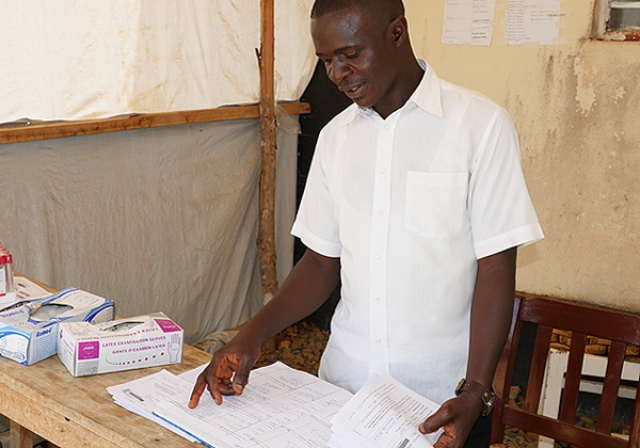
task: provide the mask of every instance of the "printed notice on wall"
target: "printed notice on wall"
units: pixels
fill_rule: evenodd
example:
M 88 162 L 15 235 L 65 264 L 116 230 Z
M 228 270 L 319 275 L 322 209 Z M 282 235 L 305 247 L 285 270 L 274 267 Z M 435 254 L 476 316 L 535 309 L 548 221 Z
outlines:
M 526 43 L 535 43 L 543 45 L 548 45 L 553 43 L 553 41 L 559 37 L 559 28 L 558 26 L 561 14 L 559 1 L 541 0 L 508 0 L 508 5 L 506 13 L 506 18 L 505 37 L 509 45 L 518 45 Z
M 495 4 L 495 0 L 447 0 L 445 7 L 445 13 L 442 40 L 443 44 L 465 44 L 487 46 L 491 45 Z

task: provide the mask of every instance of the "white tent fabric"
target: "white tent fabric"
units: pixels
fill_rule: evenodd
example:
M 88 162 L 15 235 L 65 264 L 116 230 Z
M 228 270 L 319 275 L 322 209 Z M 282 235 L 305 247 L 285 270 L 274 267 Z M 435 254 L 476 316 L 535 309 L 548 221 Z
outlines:
M 162 310 L 185 329 L 187 342 L 195 343 L 211 332 L 232 328 L 248 319 L 263 305 L 256 242 L 258 223 L 258 177 L 260 165 L 259 121 L 245 120 L 118 132 L 50 140 L 0 145 L 0 241 L 13 253 L 16 270 L 58 288 L 76 286 L 115 301 L 117 314 L 126 318 Z M 257 102 L 259 93 L 259 74 L 255 51 L 259 46 L 259 0 L 177 1 L 108 0 L 102 2 L 25 0 L 18 2 L 0 0 L 0 123 L 18 120 L 67 120 L 99 118 L 125 114 L 190 110 Z M 276 100 L 298 100 L 317 63 L 309 35 L 309 9 L 313 0 L 276 0 Z M 294 216 L 297 138 L 289 131 L 278 131 L 276 203 L 276 248 L 279 282 L 287 275 L 293 259 L 293 240 L 288 234 Z
M 222 0 L 200 1 L 160 0 L 111 0 L 96 2 L 77 0 L 24 0 L 18 1 L 0 0 L 0 123 L 28 118 L 34 120 L 65 120 L 107 117 L 122 114 L 204 109 L 228 105 L 257 102 L 259 98 L 259 71 L 256 51 L 260 46 L 260 0 Z M 297 100 L 311 77 L 316 60 L 310 36 L 308 15 L 312 0 L 277 0 L 275 4 L 275 80 L 277 101 Z
M 189 342 L 198 342 L 211 332 L 231 328 L 246 320 L 262 306 L 262 298 L 256 240 L 258 225 L 258 175 L 260 168 L 259 120 L 241 120 L 230 122 L 168 127 L 0 146 L 0 241 L 12 252 L 16 270 L 60 288 L 76 286 L 115 301 L 117 314 L 126 318 L 161 310 L 184 328 Z M 278 132 L 277 228 L 279 274 L 284 277 L 291 265 L 293 242 L 288 232 L 293 220 L 295 200 L 295 172 L 297 136 Z

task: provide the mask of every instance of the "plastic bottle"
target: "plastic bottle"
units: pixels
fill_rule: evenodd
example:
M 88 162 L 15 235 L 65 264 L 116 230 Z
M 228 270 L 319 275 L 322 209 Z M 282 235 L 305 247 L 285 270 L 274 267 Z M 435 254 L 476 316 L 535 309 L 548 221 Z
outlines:
M 16 293 L 14 287 L 13 277 L 12 256 L 10 252 L 0 243 L 0 305 L 14 302 L 16 299 Z

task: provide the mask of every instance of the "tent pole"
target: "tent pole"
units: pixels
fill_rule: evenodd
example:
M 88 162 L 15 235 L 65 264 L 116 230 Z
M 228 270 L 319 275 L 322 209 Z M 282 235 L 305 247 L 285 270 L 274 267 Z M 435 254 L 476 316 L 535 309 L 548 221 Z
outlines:
M 278 289 L 276 267 L 275 240 L 275 187 L 276 165 L 276 129 L 274 89 L 274 0 L 261 0 L 261 45 L 258 55 L 260 74 L 260 98 L 259 102 L 260 122 L 261 169 L 259 184 L 259 226 L 257 243 L 260 259 L 260 265 L 263 300 L 264 305 L 270 300 Z

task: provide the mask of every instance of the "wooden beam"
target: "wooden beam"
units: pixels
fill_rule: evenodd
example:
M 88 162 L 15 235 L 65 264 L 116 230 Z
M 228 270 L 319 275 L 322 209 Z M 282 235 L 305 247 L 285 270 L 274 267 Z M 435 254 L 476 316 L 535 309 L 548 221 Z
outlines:
M 261 162 L 259 205 L 259 226 L 257 242 L 260 260 L 263 302 L 268 302 L 278 289 L 276 266 L 275 241 L 275 189 L 276 167 L 276 127 L 274 93 L 274 0 L 261 0 L 261 45 L 258 55 L 260 71 L 260 104 Z
M 118 131 L 197 123 L 256 118 L 260 116 L 258 105 L 224 107 L 212 109 L 126 115 L 108 118 L 90 120 L 49 122 L 35 122 L 27 125 L 15 126 L 0 126 L 0 144 L 6 144 L 68 137 Z M 308 103 L 295 102 L 279 104 L 289 115 L 298 115 L 310 112 L 310 107 Z

